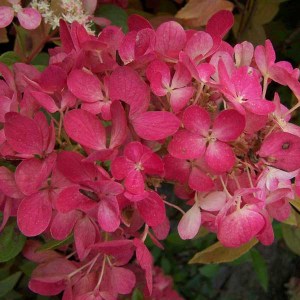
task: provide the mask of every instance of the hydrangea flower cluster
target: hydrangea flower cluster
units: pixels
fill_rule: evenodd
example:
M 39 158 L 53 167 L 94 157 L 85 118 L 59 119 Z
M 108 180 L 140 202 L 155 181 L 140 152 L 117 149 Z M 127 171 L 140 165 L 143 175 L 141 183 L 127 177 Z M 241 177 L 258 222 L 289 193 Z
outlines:
M 0 207 L 3 214 L 1 230 L 10 217 L 16 216 L 19 229 L 27 237 L 45 236 L 49 239 L 64 240 L 71 236 L 74 242 L 57 250 L 36 251 L 41 245 L 36 239 L 29 239 L 23 252 L 26 258 L 38 263 L 28 287 L 38 294 L 51 296 L 63 293 L 63 299 L 117 299 L 119 295 L 129 295 L 137 285 L 146 296 L 157 295 L 157 300 L 164 296 L 158 290 L 165 279 L 153 281 L 153 259 L 145 244 L 147 236 L 160 248 L 170 229 L 170 223 L 166 213 L 166 205 L 177 209 L 183 214 L 177 228 L 181 239 L 193 239 L 201 226 L 216 234 L 220 242 L 227 247 L 238 247 L 255 238 L 265 245 L 271 244 L 274 238 L 272 220 L 284 221 L 290 214 L 289 200 L 299 195 L 300 141 L 300 127 L 290 122 L 292 113 L 300 106 L 300 102 L 290 109 L 281 104 L 278 93 L 266 100 L 269 85 L 273 82 L 289 87 L 299 101 L 300 97 L 299 71 L 283 60 L 277 63 L 272 43 L 268 39 L 262 47 L 246 42 L 232 46 L 222 40 L 233 24 L 233 15 L 227 11 L 222 11 L 210 18 L 205 31 L 185 30 L 175 21 L 165 22 L 155 30 L 148 21 L 136 15 L 130 16 L 128 20 L 129 33 L 125 34 L 118 27 L 108 26 L 97 36 L 89 34 L 83 26 L 75 22 L 70 25 L 61 20 L 60 27 L 61 46 L 50 50 L 50 63 L 42 73 L 30 65 L 16 63 L 11 70 L 1 63 L 0 98 L 0 156 L 16 169 L 0 167 Z M 164 182 L 173 182 L 176 195 L 182 200 L 182 208 L 170 202 L 158 190 Z M 169 297 L 180 299 L 167 283 Z

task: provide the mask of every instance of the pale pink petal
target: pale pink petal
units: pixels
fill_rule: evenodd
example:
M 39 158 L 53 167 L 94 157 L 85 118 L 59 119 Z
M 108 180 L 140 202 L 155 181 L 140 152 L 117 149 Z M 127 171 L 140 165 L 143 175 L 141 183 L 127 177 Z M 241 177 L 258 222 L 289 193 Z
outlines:
M 206 136 L 210 127 L 211 121 L 208 112 L 203 108 L 199 106 L 193 105 L 187 108 L 184 112 L 182 121 L 186 129 L 194 133 L 199 135 Z
M 212 212 L 221 210 L 225 205 L 226 203 L 226 196 L 225 192 L 219 191 L 213 191 L 204 197 L 200 198 L 198 204 L 199 202 L 199 205 L 203 210 L 210 211 Z
M 213 171 L 222 173 L 231 170 L 235 163 L 235 156 L 233 151 L 230 146 L 225 143 L 217 141 L 215 142 L 210 143 L 205 154 L 205 160 L 207 164 Z
M 201 192 L 207 192 L 213 189 L 214 185 L 214 183 L 212 179 L 207 175 L 196 167 L 193 167 L 189 177 L 188 184 L 191 189 Z
M 13 21 L 14 15 L 14 11 L 11 7 L 5 6 L 0 6 L 0 28 L 2 28 L 6 27 Z
M 67 81 L 68 87 L 71 92 L 78 98 L 86 102 L 95 102 L 98 100 L 102 100 L 103 96 L 101 88 L 101 83 L 97 76 L 94 75 L 83 70 L 73 70 L 69 75 Z
M 180 130 L 174 135 L 172 140 L 171 141 L 168 146 L 168 150 L 171 155 L 177 158 L 184 159 L 188 159 L 199 158 L 204 154 L 206 147 L 206 143 L 205 139 L 198 135 L 194 133 L 192 133 L 186 130 Z
M 193 60 L 200 62 L 201 59 L 210 51 L 213 46 L 213 40 L 210 34 L 203 31 L 197 31 L 187 42 L 185 48 L 185 53 Z
M 201 213 L 199 207 L 195 203 L 183 216 L 180 221 L 178 225 L 178 231 L 179 235 L 183 240 L 190 239 L 194 238 L 197 234 L 199 230 L 201 223 Z
M 186 105 L 193 96 L 194 92 L 194 88 L 192 87 L 184 87 L 172 91 L 171 94 L 170 99 L 170 103 L 172 108 L 175 113 L 178 112 L 186 106 Z
M 184 30 L 179 23 L 173 21 L 169 21 L 162 24 L 157 28 L 156 33 L 156 43 L 155 47 L 157 52 L 165 56 L 172 57 L 176 57 L 183 48 L 185 44 L 186 40 L 186 35 Z
M 215 120 L 214 123 L 212 131 L 215 137 L 219 140 L 226 142 L 233 141 L 239 137 L 243 131 L 245 127 L 245 117 L 239 113 L 235 110 L 229 109 L 231 110 L 225 110 L 220 113 Z
M 251 64 L 254 52 L 254 48 L 252 44 L 249 42 L 245 41 L 240 44 L 235 45 L 234 48 L 234 52 L 236 64 L 238 66 L 248 66 Z
M 71 138 L 82 145 L 94 150 L 101 150 L 106 148 L 106 138 L 105 129 L 100 120 L 96 116 L 89 112 L 80 109 L 76 109 L 68 112 L 65 116 L 64 121 L 64 127 L 66 131 L 70 138 Z
M 31 30 L 35 29 L 40 25 L 41 21 L 42 18 L 40 14 L 36 9 L 32 8 L 22 8 L 17 14 L 17 16 L 19 20 L 21 26 L 26 29 Z
M 33 195 L 27 197 L 23 199 L 19 206 L 17 214 L 17 218 L 18 226 L 22 233 L 26 236 L 36 236 L 44 232 L 50 223 L 52 214 L 52 207 L 50 201 L 48 197 L 48 191 L 40 191 Z
M 141 138 L 152 141 L 159 140 L 163 139 L 174 134 L 178 129 L 180 125 L 179 119 L 173 114 L 169 112 L 163 111 L 148 111 L 139 115 L 132 120 L 133 126 L 136 132 Z

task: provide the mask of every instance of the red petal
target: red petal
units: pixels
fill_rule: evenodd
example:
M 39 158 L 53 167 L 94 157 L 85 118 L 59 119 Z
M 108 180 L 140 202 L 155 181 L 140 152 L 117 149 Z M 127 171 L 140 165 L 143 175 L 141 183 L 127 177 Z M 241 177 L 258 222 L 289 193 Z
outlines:
M 137 207 L 142 217 L 149 226 L 157 226 L 162 223 L 163 223 L 166 216 L 165 207 L 163 201 L 160 196 L 156 193 L 152 191 L 150 191 L 148 197 L 144 199 L 137 202 Z
M 50 222 L 52 214 L 52 207 L 50 201 L 48 197 L 48 191 L 40 191 L 33 195 L 27 197 L 23 199 L 19 206 L 17 214 L 17 218 L 18 226 L 24 235 L 29 236 L 36 236 L 44 232 L 47 228 Z
M 152 26 L 148 20 L 141 16 L 139 15 L 133 14 L 128 17 L 127 21 L 129 29 L 129 31 L 139 31 L 143 29 L 148 28 L 152 29 Z
M 80 219 L 76 224 L 74 228 L 74 236 L 76 249 L 78 256 L 81 261 L 85 259 L 91 250 L 89 247 L 95 243 L 96 235 L 95 229 L 93 224 L 88 217 L 84 218 Z
M 24 154 L 32 154 L 30 155 L 38 154 L 42 154 L 43 150 L 43 138 L 40 130 L 37 125 L 35 121 L 31 119 L 14 112 L 10 112 L 5 115 L 5 122 L 4 127 L 5 135 L 10 146 L 17 152 Z
M 58 108 L 55 102 L 52 97 L 47 94 L 41 92 L 35 91 L 31 91 L 30 93 L 33 97 L 38 103 L 40 105 L 44 108 L 51 113 L 58 111 Z
M 142 138 L 148 140 L 160 140 L 172 135 L 177 131 L 180 125 L 179 119 L 173 114 L 169 112 L 161 111 L 149 111 L 141 114 L 133 119 L 132 122 L 134 128 L 137 134 Z
M 0 188 L 1 192 L 8 196 L 12 198 L 21 198 L 24 196 L 20 190 L 19 189 L 15 181 L 15 177 L 14 176 L 15 174 L 5 167 L 1 166 L 0 169 Z
M 119 267 L 112 267 L 111 272 L 111 278 L 112 284 L 115 290 L 120 294 L 130 294 L 133 289 L 135 285 L 136 281 L 136 279 L 134 273 L 130 270 L 125 268 Z
M 106 197 L 100 201 L 98 211 L 98 222 L 100 226 L 104 231 L 109 232 L 113 232 L 118 229 L 118 228 L 120 224 L 120 214 L 118 202 L 116 198 L 117 197 Z
M 127 120 L 125 112 L 120 102 L 118 101 L 114 101 L 111 106 L 112 126 L 110 144 L 109 148 L 113 149 L 114 148 L 120 146 L 125 140 L 127 136 Z
M 134 170 L 134 163 L 126 158 L 127 157 L 121 156 L 123 157 L 118 157 L 112 161 L 111 167 L 111 171 L 113 175 L 117 180 L 121 180 L 125 178 L 130 172 Z
M 106 138 L 105 129 L 102 124 L 100 120 L 94 115 L 86 111 L 80 109 L 76 109 L 68 112 L 65 116 L 64 121 L 64 127 L 68 135 L 74 140 L 82 145 L 94 150 L 101 150 L 106 148 Z
M 73 70 L 69 75 L 67 81 L 68 87 L 71 92 L 77 97 L 83 101 L 88 102 L 95 102 L 98 100 L 102 100 L 103 96 L 101 88 L 101 83 L 97 76 L 94 75 L 82 70 Z
M 234 23 L 234 17 L 232 13 L 232 12 L 225 10 L 221 10 L 213 15 L 208 21 L 207 23 L 206 30 L 210 34 L 219 36 L 223 38 L 228 31 L 230 30 Z
M 214 185 L 214 183 L 212 179 L 207 175 L 196 167 L 193 167 L 189 177 L 188 184 L 191 189 L 201 192 L 207 192 L 213 189 Z
M 192 133 L 186 130 L 179 130 L 174 136 L 171 142 L 169 143 L 168 148 L 169 153 L 173 156 L 177 158 L 184 159 L 188 159 L 199 158 L 204 154 L 206 147 L 206 143 L 205 139 L 201 136 L 197 134 Z
M 126 188 L 127 191 L 133 194 L 139 194 L 143 193 L 145 184 L 143 176 L 140 171 L 136 170 L 133 170 L 126 176 L 124 184 Z

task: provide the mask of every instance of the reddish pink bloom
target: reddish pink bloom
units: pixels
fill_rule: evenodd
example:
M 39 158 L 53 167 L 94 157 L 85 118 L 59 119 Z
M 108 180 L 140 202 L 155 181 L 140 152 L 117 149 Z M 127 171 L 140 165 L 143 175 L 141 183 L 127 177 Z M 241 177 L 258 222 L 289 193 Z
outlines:
M 182 121 L 185 128 L 176 133 L 173 138 L 168 147 L 170 154 L 181 159 L 190 159 L 199 158 L 204 155 L 205 160 L 209 168 L 216 172 L 224 172 L 230 170 L 233 166 L 235 162 L 235 156 L 231 148 L 227 143 L 238 138 L 243 131 L 245 126 L 245 118 L 235 110 L 225 110 L 220 113 L 215 120 L 211 129 L 211 120 L 207 111 L 200 107 L 196 106 L 189 106 L 184 112 Z

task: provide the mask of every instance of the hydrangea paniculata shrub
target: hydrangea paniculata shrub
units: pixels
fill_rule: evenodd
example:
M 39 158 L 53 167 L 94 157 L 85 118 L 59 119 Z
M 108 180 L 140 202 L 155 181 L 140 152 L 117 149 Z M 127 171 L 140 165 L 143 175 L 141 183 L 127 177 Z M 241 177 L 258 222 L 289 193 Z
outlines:
M 28 287 L 35 293 L 50 296 L 63 293 L 62 299 L 99 299 L 111 300 L 131 293 L 138 286 L 149 299 L 181 299 L 172 289 L 171 283 L 153 265 L 152 256 L 144 242 L 148 237 L 160 248 L 170 229 L 170 221 L 166 214 L 166 205 L 176 208 L 183 214 L 177 228 L 181 239 L 194 239 L 201 226 L 212 232 L 225 247 L 238 247 L 256 238 L 264 245 L 270 245 L 274 238 L 272 220 L 284 221 L 289 216 L 291 208 L 289 202 L 299 191 L 300 145 L 300 128 L 290 122 L 292 114 L 300 105 L 289 108 L 281 104 L 279 95 L 266 99 L 269 85 L 273 82 L 289 87 L 300 101 L 299 70 L 284 61 L 277 62 L 272 44 L 268 39 L 264 45 L 255 47 L 247 41 L 232 47 L 222 39 L 233 25 L 233 15 L 227 11 L 222 11 L 210 18 L 205 31 L 186 30 L 174 21 L 167 22 L 154 29 L 147 20 L 135 15 L 130 16 L 128 22 L 129 32 L 125 34 L 116 26 L 107 26 L 96 36 L 87 32 L 83 25 L 60 21 L 61 46 L 49 50 L 50 64 L 41 72 L 32 66 L 21 63 L 14 64 L 12 70 L 0 63 L 0 99 L 0 156 L 16 168 L 0 167 L 1 210 L 3 214 L 1 230 L 10 217 L 16 217 L 19 230 L 28 238 L 23 255 L 37 264 Z M 176 195 L 182 200 L 182 207 L 191 207 L 185 211 L 167 200 L 158 190 L 164 182 L 173 182 Z M 41 244 L 36 237 L 42 236 L 59 241 L 72 237 L 73 241 L 57 250 L 39 250 Z

